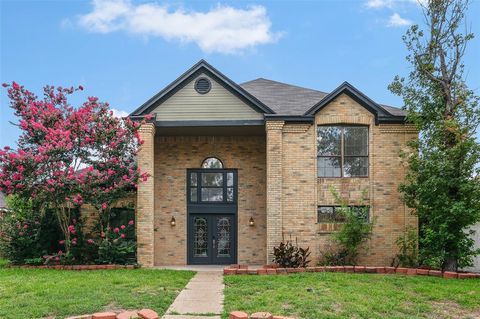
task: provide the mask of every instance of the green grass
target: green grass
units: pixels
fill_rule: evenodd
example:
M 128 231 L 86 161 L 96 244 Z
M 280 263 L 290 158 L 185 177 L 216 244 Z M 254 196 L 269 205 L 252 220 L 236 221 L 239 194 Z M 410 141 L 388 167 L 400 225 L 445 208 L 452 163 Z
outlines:
M 228 312 L 235 310 L 245 311 L 250 313 L 258 311 L 267 311 L 277 315 L 292 316 L 298 318 L 313 319 L 322 318 L 480 318 L 480 281 L 475 279 L 469 280 L 454 280 L 431 277 L 410 277 L 397 275 L 346 274 L 330 273 L 306 273 L 283 276 L 225 276 L 226 287 L 225 294 L 225 312 L 223 317 L 227 318 Z
M 2 268 L 8 265 L 9 261 L 8 263 L 8 260 L 0 258 L 0 268 Z
M 105 310 L 150 308 L 162 315 L 191 278 L 195 272 L 166 270 L 149 270 L 145 269 L 131 270 L 64 271 L 60 270 L 40 269 L 0 268 L 0 318 L 4 319 L 13 318 L 42 318 L 50 316 L 57 318 L 62 318 L 66 316 L 86 314 Z

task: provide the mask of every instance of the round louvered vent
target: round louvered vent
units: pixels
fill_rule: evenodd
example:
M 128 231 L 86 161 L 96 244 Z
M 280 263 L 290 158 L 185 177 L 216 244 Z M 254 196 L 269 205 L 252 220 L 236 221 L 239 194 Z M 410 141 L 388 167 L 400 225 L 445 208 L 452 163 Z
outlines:
M 205 94 L 209 92 L 211 88 L 211 83 L 209 79 L 205 78 L 200 78 L 196 80 L 194 87 L 197 92 L 201 94 Z

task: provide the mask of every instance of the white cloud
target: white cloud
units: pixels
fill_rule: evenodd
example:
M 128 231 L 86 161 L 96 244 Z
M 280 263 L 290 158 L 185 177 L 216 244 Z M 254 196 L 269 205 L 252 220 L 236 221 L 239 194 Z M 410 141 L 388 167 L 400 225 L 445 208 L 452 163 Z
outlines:
M 368 8 L 373 9 L 388 8 L 392 8 L 397 7 L 400 5 L 406 5 L 410 4 L 423 5 L 423 6 L 427 5 L 429 0 L 366 0 L 365 5 Z
M 393 5 L 393 1 L 391 0 L 367 0 L 365 6 L 366 4 L 366 7 L 374 9 L 383 8 L 391 8 Z
M 114 109 L 116 108 L 111 108 L 112 113 L 113 111 L 113 116 L 119 118 L 123 118 L 128 116 L 130 114 L 127 112 L 122 110 Z
M 264 6 L 252 6 L 245 9 L 239 9 L 228 6 L 219 5 L 206 12 L 190 11 L 179 8 L 173 10 L 167 6 L 155 2 L 139 4 L 134 4 L 129 0 L 93 0 L 93 10 L 89 13 L 79 16 L 77 21 L 78 25 L 92 32 L 105 33 L 121 31 L 136 35 L 158 37 L 168 40 L 175 40 L 186 43 L 196 43 L 204 52 L 238 53 L 261 44 L 272 43 L 280 37 L 280 33 L 274 33 L 271 29 L 271 23 Z
M 391 27 L 395 27 L 406 26 L 410 25 L 413 23 L 411 21 L 403 18 L 397 13 L 395 13 L 391 15 L 388 21 L 387 26 Z

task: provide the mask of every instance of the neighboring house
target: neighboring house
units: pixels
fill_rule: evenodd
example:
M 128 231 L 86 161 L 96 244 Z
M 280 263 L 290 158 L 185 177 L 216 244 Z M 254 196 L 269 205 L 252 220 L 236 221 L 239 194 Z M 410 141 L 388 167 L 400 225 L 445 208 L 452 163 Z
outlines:
M 475 247 L 480 250 L 480 223 L 476 224 L 469 229 L 474 230 L 474 235 L 473 233 L 472 237 L 475 242 Z M 474 263 L 472 267 L 468 267 L 464 270 L 480 272 L 480 255 L 477 255 L 474 259 Z
M 137 221 L 138 261 L 145 266 L 199 264 L 228 264 L 233 263 L 264 264 L 272 261 L 273 248 L 283 240 L 296 240 L 301 247 L 310 247 L 314 265 L 328 248 L 331 233 L 337 229 L 341 219 L 336 214 L 337 204 L 329 189 L 333 187 L 353 206 L 368 206 L 370 219 L 375 221 L 374 232 L 367 251 L 362 254 L 360 262 L 369 265 L 389 265 L 397 252 L 396 241 L 408 225 L 417 227 L 417 220 L 403 204 L 397 189 L 406 174 L 399 155 L 408 140 L 417 137 L 416 129 L 405 123 L 405 113 L 397 108 L 378 104 L 346 82 L 328 94 L 318 91 L 260 78 L 241 84 L 236 83 L 202 60 L 132 113 L 131 118 L 140 119 L 149 113 L 153 115 L 151 122 L 143 125 L 140 131 L 144 143 L 139 153 L 139 167 L 152 176 L 140 184 L 137 193 Z M 360 200 L 366 191 L 366 201 Z

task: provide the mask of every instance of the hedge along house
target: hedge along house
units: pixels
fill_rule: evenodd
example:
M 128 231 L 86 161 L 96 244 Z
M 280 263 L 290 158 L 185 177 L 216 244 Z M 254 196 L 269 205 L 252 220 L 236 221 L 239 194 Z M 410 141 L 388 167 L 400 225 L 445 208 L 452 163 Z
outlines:
M 241 84 L 236 83 L 202 60 L 132 113 L 131 118 L 140 119 L 151 113 L 153 119 L 141 127 L 140 135 L 144 142 L 138 156 L 139 167 L 151 175 L 148 181 L 139 184 L 137 192 L 137 219 L 138 261 L 145 266 L 200 264 L 229 264 L 233 263 L 262 264 L 272 261 L 273 248 L 283 240 L 296 240 L 301 247 L 311 247 L 313 263 L 328 249 L 330 236 L 341 224 L 337 203 L 328 188 L 333 187 L 353 206 L 368 206 L 369 218 L 375 220 L 374 233 L 368 249 L 361 255 L 361 262 L 373 265 L 389 265 L 397 250 L 395 240 L 403 234 L 407 226 L 417 227 L 417 220 L 402 203 L 397 189 L 406 174 L 398 155 L 408 140 L 417 136 L 414 128 L 406 123 L 403 110 L 376 103 L 346 82 L 329 94 L 314 90 L 263 79 L 258 79 Z

